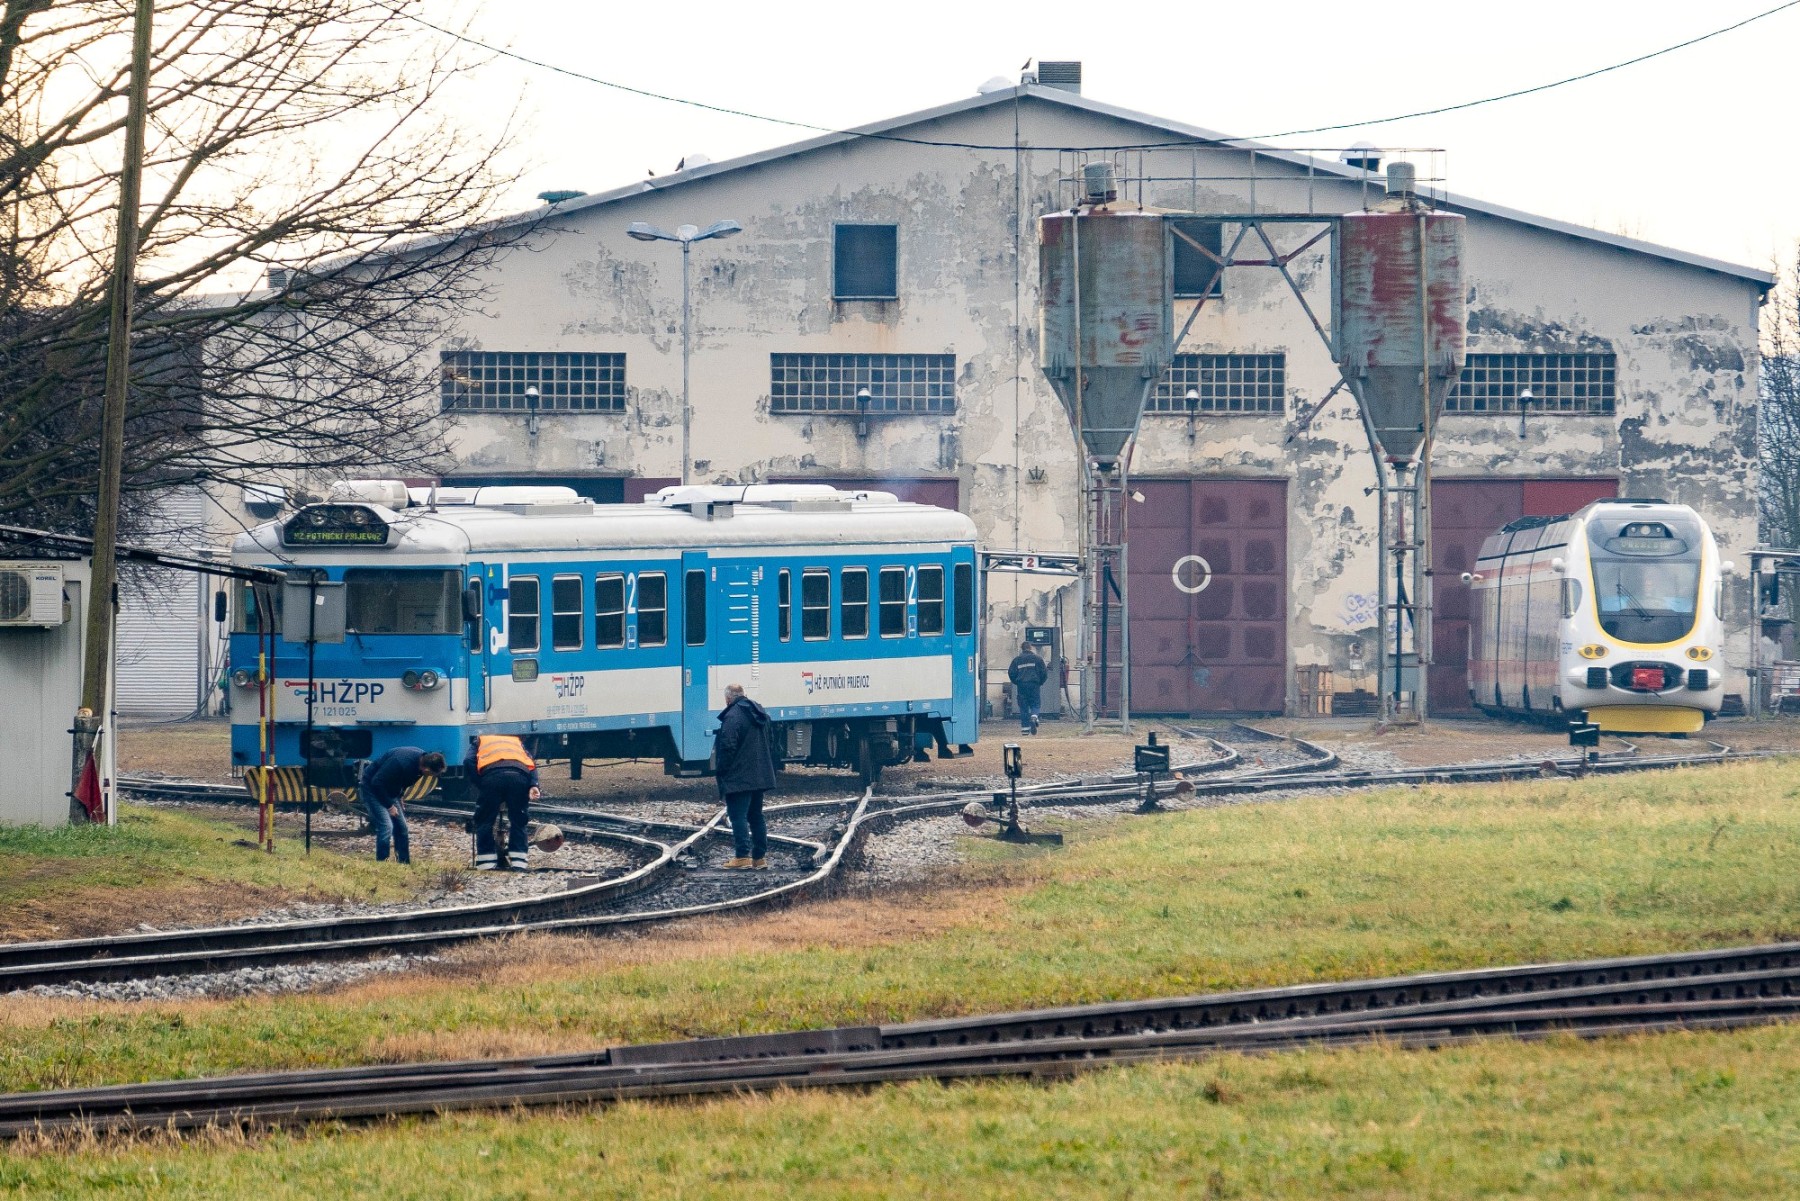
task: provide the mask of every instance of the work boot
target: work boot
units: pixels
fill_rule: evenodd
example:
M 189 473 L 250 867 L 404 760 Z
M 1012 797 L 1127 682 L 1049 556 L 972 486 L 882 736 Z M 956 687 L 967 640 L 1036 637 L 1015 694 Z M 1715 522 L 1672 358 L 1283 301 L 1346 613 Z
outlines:
M 754 861 L 747 857 L 734 857 L 723 864 L 723 870 L 747 870 L 753 867 Z
M 756 858 L 751 861 L 751 867 L 755 870 L 768 870 L 770 866 L 766 858 Z

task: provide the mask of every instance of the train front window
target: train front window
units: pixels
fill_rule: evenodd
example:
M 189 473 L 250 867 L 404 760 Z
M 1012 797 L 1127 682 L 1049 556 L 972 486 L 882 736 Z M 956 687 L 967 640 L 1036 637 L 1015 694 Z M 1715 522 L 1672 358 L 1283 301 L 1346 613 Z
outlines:
M 351 569 L 345 573 L 348 630 L 363 635 L 411 634 L 416 635 L 460 634 L 463 630 L 461 599 L 462 578 L 459 571 L 420 569 Z
M 234 580 L 232 584 L 233 595 L 233 617 L 232 632 L 242 634 L 254 634 L 272 629 L 279 630 L 281 626 L 281 587 L 277 584 L 256 584 L 242 580 Z
M 1673 515 L 1653 521 L 1621 521 L 1618 517 L 1593 519 L 1588 526 L 1595 604 L 1602 630 L 1623 642 L 1642 644 L 1673 642 L 1689 634 L 1695 623 L 1699 607 L 1701 531 L 1695 523 Z

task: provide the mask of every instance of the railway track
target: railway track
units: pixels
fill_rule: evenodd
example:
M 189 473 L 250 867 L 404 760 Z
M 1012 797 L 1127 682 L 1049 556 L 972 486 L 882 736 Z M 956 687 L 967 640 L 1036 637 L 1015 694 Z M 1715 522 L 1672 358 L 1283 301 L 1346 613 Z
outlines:
M 1059 1076 L 1110 1065 L 1318 1045 L 1351 1045 L 1377 1040 L 1412 1047 L 1437 1047 L 1490 1036 L 1601 1035 L 1742 1026 L 1789 1019 L 1800 1013 L 1800 942 L 1666 955 L 1523 966 L 1071 1007 L 880 1026 L 863 1026 L 634 1046 L 531 1059 L 387 1065 L 0 1095 L 0 1137 L 73 1130 L 120 1131 L 276 1124 L 490 1108 L 982 1076 Z
M 568 805 L 538 804 L 533 810 L 575 836 L 606 840 L 631 852 L 639 865 L 611 879 L 578 878 L 571 888 L 539 897 L 377 915 L 0 945 L 0 992 L 39 986 L 186 975 L 315 959 L 427 953 L 460 942 L 526 932 L 582 933 L 782 902 L 827 888 L 863 837 L 910 819 L 955 813 L 971 800 L 995 804 L 999 794 L 984 788 L 923 795 L 806 801 L 769 807 L 773 870 L 763 873 L 717 871 L 711 866 L 726 857 L 722 810 L 698 825 L 638 818 Z M 1186 785 L 1204 800 L 1279 791 L 1435 782 L 1490 781 L 1541 775 L 1545 768 L 1572 773 L 1648 770 L 1718 762 L 1730 757 L 1730 749 L 1714 744 L 1704 753 L 1653 757 L 1622 755 L 1534 762 L 1479 763 L 1390 771 L 1345 771 L 1329 751 L 1295 739 L 1302 762 L 1240 771 L 1242 754 L 1210 737 L 1211 753 L 1180 768 L 1200 782 L 1163 780 L 1148 791 L 1167 798 Z M 1020 788 L 1021 805 L 1115 804 L 1146 795 L 1145 783 L 1128 772 Z M 123 789 L 175 799 L 250 803 L 241 789 L 230 786 L 126 779 Z M 435 801 L 411 807 L 414 813 L 461 820 L 469 806 Z M 1254 737 L 1277 737 L 1246 726 Z

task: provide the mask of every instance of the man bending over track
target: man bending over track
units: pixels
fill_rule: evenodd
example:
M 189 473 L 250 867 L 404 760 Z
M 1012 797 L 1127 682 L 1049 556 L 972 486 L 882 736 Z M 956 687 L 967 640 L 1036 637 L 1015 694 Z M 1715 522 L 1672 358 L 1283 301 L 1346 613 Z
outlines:
M 735 857 L 724 865 L 726 869 L 767 869 L 767 831 L 763 813 L 763 794 L 775 784 L 771 718 L 758 704 L 745 696 L 742 685 L 728 684 L 724 691 L 726 706 L 719 714 L 720 726 L 715 742 L 715 770 L 719 792 L 725 803 L 732 828 Z
M 401 745 L 364 764 L 360 778 L 359 793 L 376 836 L 376 859 L 386 861 L 392 848 L 399 864 L 410 864 L 409 830 L 401 800 L 405 793 L 422 778 L 436 779 L 443 774 L 446 764 L 444 754 Z
M 515 871 L 529 871 L 530 844 L 528 840 L 529 803 L 540 796 L 538 769 L 519 737 L 508 735 L 482 735 L 475 739 L 463 763 L 465 776 L 479 793 L 474 816 L 475 850 L 475 870 L 488 872 L 498 868 L 498 854 L 493 828 L 503 804 L 508 812 L 508 866 Z

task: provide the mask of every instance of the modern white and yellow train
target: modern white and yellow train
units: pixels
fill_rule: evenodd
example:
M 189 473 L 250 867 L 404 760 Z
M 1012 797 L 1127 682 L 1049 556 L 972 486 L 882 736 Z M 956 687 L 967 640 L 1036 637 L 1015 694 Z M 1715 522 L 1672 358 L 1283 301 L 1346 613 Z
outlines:
M 1722 581 L 1733 565 L 1723 561 L 1705 519 L 1688 506 L 1645 500 L 1598 501 L 1569 516 L 1521 518 L 1485 540 L 1474 570 L 1462 578 L 1472 588 L 1469 681 L 1473 703 L 1484 711 L 1549 720 L 1590 721 L 1608 732 L 1681 734 L 1696 732 L 1720 709 L 1723 693 Z

